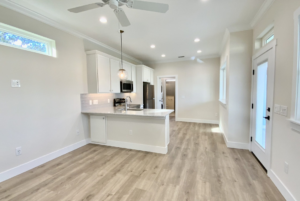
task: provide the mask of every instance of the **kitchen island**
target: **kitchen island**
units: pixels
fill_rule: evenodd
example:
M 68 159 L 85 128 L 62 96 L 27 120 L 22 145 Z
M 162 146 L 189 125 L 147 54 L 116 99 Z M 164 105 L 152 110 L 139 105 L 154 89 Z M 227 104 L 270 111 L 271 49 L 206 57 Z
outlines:
M 111 107 L 107 108 L 102 108 L 83 110 L 82 113 L 90 116 L 90 125 L 91 143 L 124 148 L 145 151 L 164 154 L 168 153 L 168 145 L 170 140 L 169 131 L 169 115 L 174 110 L 158 109 L 130 110 L 126 111 L 118 108 Z

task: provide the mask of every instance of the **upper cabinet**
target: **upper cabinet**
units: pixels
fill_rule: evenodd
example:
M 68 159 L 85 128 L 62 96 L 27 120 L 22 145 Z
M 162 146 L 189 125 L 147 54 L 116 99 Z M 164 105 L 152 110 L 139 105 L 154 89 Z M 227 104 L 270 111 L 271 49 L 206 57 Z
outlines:
M 142 73 L 142 80 L 143 82 L 147 82 L 151 84 L 152 86 L 154 83 L 154 69 L 151 68 L 144 65 L 139 65 L 136 67 L 140 68 L 140 69 Z
M 88 93 L 120 93 L 120 80 L 118 76 L 118 72 L 121 67 L 121 63 L 120 59 L 111 56 L 101 52 L 95 50 L 87 52 L 87 64 L 88 86 Z M 127 62 L 123 62 L 123 68 L 127 71 L 127 76 L 126 80 L 132 80 L 134 84 L 134 92 L 136 92 L 136 66 Z

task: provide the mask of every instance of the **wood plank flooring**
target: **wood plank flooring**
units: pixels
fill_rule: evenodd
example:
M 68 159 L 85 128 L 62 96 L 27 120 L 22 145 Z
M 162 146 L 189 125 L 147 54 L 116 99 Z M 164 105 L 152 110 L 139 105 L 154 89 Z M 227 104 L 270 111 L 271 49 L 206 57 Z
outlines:
M 244 150 L 228 149 L 225 144 L 221 134 L 212 131 L 217 130 L 217 125 L 177 122 L 171 117 L 170 127 L 171 137 L 168 154 L 164 155 L 95 145 L 88 145 L 74 151 L 38 167 L 4 182 L 0 183 L 0 201 L 106 201 L 283 201 L 284 198 L 249 151 Z

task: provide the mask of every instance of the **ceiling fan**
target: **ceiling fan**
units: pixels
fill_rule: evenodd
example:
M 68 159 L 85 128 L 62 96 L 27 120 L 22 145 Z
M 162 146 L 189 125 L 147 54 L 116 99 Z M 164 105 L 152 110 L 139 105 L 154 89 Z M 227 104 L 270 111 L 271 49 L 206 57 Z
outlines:
M 130 23 L 125 13 L 122 8 L 119 8 L 124 5 L 125 5 L 129 8 L 157 12 L 161 13 L 165 13 L 169 10 L 169 5 L 167 4 L 151 2 L 135 0 L 102 0 L 102 2 L 90 4 L 78 7 L 77 7 L 67 10 L 74 13 L 78 13 L 82 12 L 101 7 L 102 7 L 109 4 L 110 8 L 114 9 L 114 12 L 120 23 L 123 27 L 126 27 L 130 25 Z
M 194 61 L 195 60 L 199 63 L 205 63 L 203 61 L 198 58 L 194 56 L 189 59 Z

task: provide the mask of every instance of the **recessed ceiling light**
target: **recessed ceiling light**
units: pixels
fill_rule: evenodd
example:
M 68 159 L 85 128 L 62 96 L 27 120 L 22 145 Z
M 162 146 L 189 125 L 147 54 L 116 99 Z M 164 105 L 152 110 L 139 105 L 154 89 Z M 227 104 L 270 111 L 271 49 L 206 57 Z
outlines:
M 155 45 L 153 45 L 149 46 L 153 49 L 155 48 Z
M 197 38 L 193 41 L 195 42 L 199 42 L 200 40 L 201 39 Z
M 107 19 L 105 17 L 101 17 L 100 20 L 101 23 L 107 23 Z
M 163 54 L 162 56 L 161 54 L 161 57 L 165 57 L 167 56 Z
M 198 49 L 197 53 L 201 53 L 203 51 L 199 50 Z

